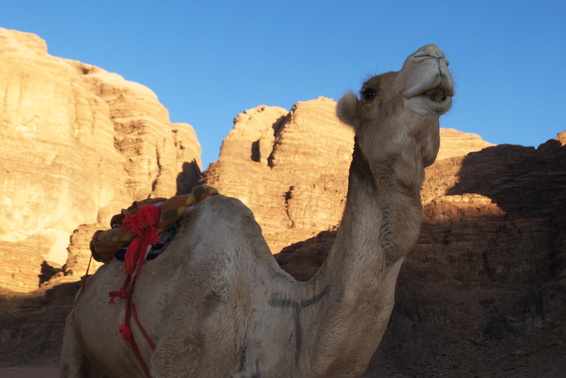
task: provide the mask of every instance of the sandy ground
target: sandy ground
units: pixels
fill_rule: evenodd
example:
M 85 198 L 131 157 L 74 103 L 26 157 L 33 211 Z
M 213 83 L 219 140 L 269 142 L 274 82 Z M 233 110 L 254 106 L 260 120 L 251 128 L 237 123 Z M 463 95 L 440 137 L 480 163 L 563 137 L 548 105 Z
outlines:
M 0 368 L 0 378 L 59 378 L 59 368 L 49 367 L 35 367 L 33 368 L 25 367 L 19 368 L 16 367 L 12 368 Z

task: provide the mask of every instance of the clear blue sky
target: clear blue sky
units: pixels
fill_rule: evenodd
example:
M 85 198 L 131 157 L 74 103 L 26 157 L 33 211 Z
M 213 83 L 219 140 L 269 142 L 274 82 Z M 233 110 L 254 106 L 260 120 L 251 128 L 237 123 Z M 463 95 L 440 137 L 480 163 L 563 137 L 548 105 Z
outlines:
M 432 43 L 438 44 L 450 60 L 457 91 L 453 108 L 441 121 L 442 126 L 479 134 L 488 142 L 537 146 L 566 129 L 566 0 L 538 1 L 455 1 L 352 0 L 348 1 L 157 1 L 104 0 L 87 2 L 78 0 L 36 1 L 4 0 L 0 8 L 0 27 L 35 33 L 47 41 L 50 54 L 93 64 L 150 87 L 168 109 L 172 122 L 187 122 L 195 128 L 202 147 L 204 168 L 217 159 L 221 143 L 232 127 L 233 118 L 242 111 L 260 105 L 278 106 L 290 109 L 295 102 L 325 96 L 336 100 L 348 89 L 356 90 L 369 75 L 400 69 L 406 56 L 422 45 Z

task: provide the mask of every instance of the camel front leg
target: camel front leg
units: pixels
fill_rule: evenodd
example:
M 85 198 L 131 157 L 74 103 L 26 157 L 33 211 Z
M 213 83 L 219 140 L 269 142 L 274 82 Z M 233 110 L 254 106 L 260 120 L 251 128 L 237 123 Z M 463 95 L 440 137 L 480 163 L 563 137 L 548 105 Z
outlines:
M 63 378 L 105 378 L 106 376 L 93 366 L 83 353 L 81 349 L 75 334 L 72 317 L 74 312 L 72 311 L 67 317 L 64 334 L 60 368 L 60 376 Z

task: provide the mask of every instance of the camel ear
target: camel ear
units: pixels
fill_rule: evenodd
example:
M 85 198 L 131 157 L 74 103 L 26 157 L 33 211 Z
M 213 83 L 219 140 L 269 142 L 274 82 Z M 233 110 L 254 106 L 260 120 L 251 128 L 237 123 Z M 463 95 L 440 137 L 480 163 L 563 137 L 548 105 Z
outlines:
M 358 110 L 358 103 L 359 101 L 356 95 L 352 92 L 347 92 L 338 102 L 336 112 L 338 117 L 340 121 L 352 127 L 356 130 L 359 128 L 360 122 Z

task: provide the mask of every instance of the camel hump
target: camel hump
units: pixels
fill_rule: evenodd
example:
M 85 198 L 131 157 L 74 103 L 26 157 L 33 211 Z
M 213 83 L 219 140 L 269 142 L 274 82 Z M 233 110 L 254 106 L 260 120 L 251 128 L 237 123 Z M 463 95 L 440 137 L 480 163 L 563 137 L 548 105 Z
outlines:
M 192 245 L 196 248 L 212 251 L 218 256 L 223 253 L 232 254 L 234 248 L 248 252 L 251 259 L 265 260 L 272 268 L 277 264 L 268 245 L 264 239 L 261 227 L 256 220 L 252 212 L 243 202 L 238 199 L 221 195 L 216 195 L 188 209 L 181 223 L 181 228 L 177 238 L 194 238 L 194 244 L 188 241 L 186 245 Z
M 252 212 L 243 202 L 238 199 L 221 195 L 217 195 L 202 203 L 188 210 L 190 216 L 184 218 L 183 223 L 190 220 L 186 218 L 197 218 L 194 222 L 207 225 L 208 229 L 212 232 L 221 234 L 228 231 L 221 228 L 225 225 L 233 231 L 245 237 L 254 237 L 262 234 L 261 228 L 256 221 Z

